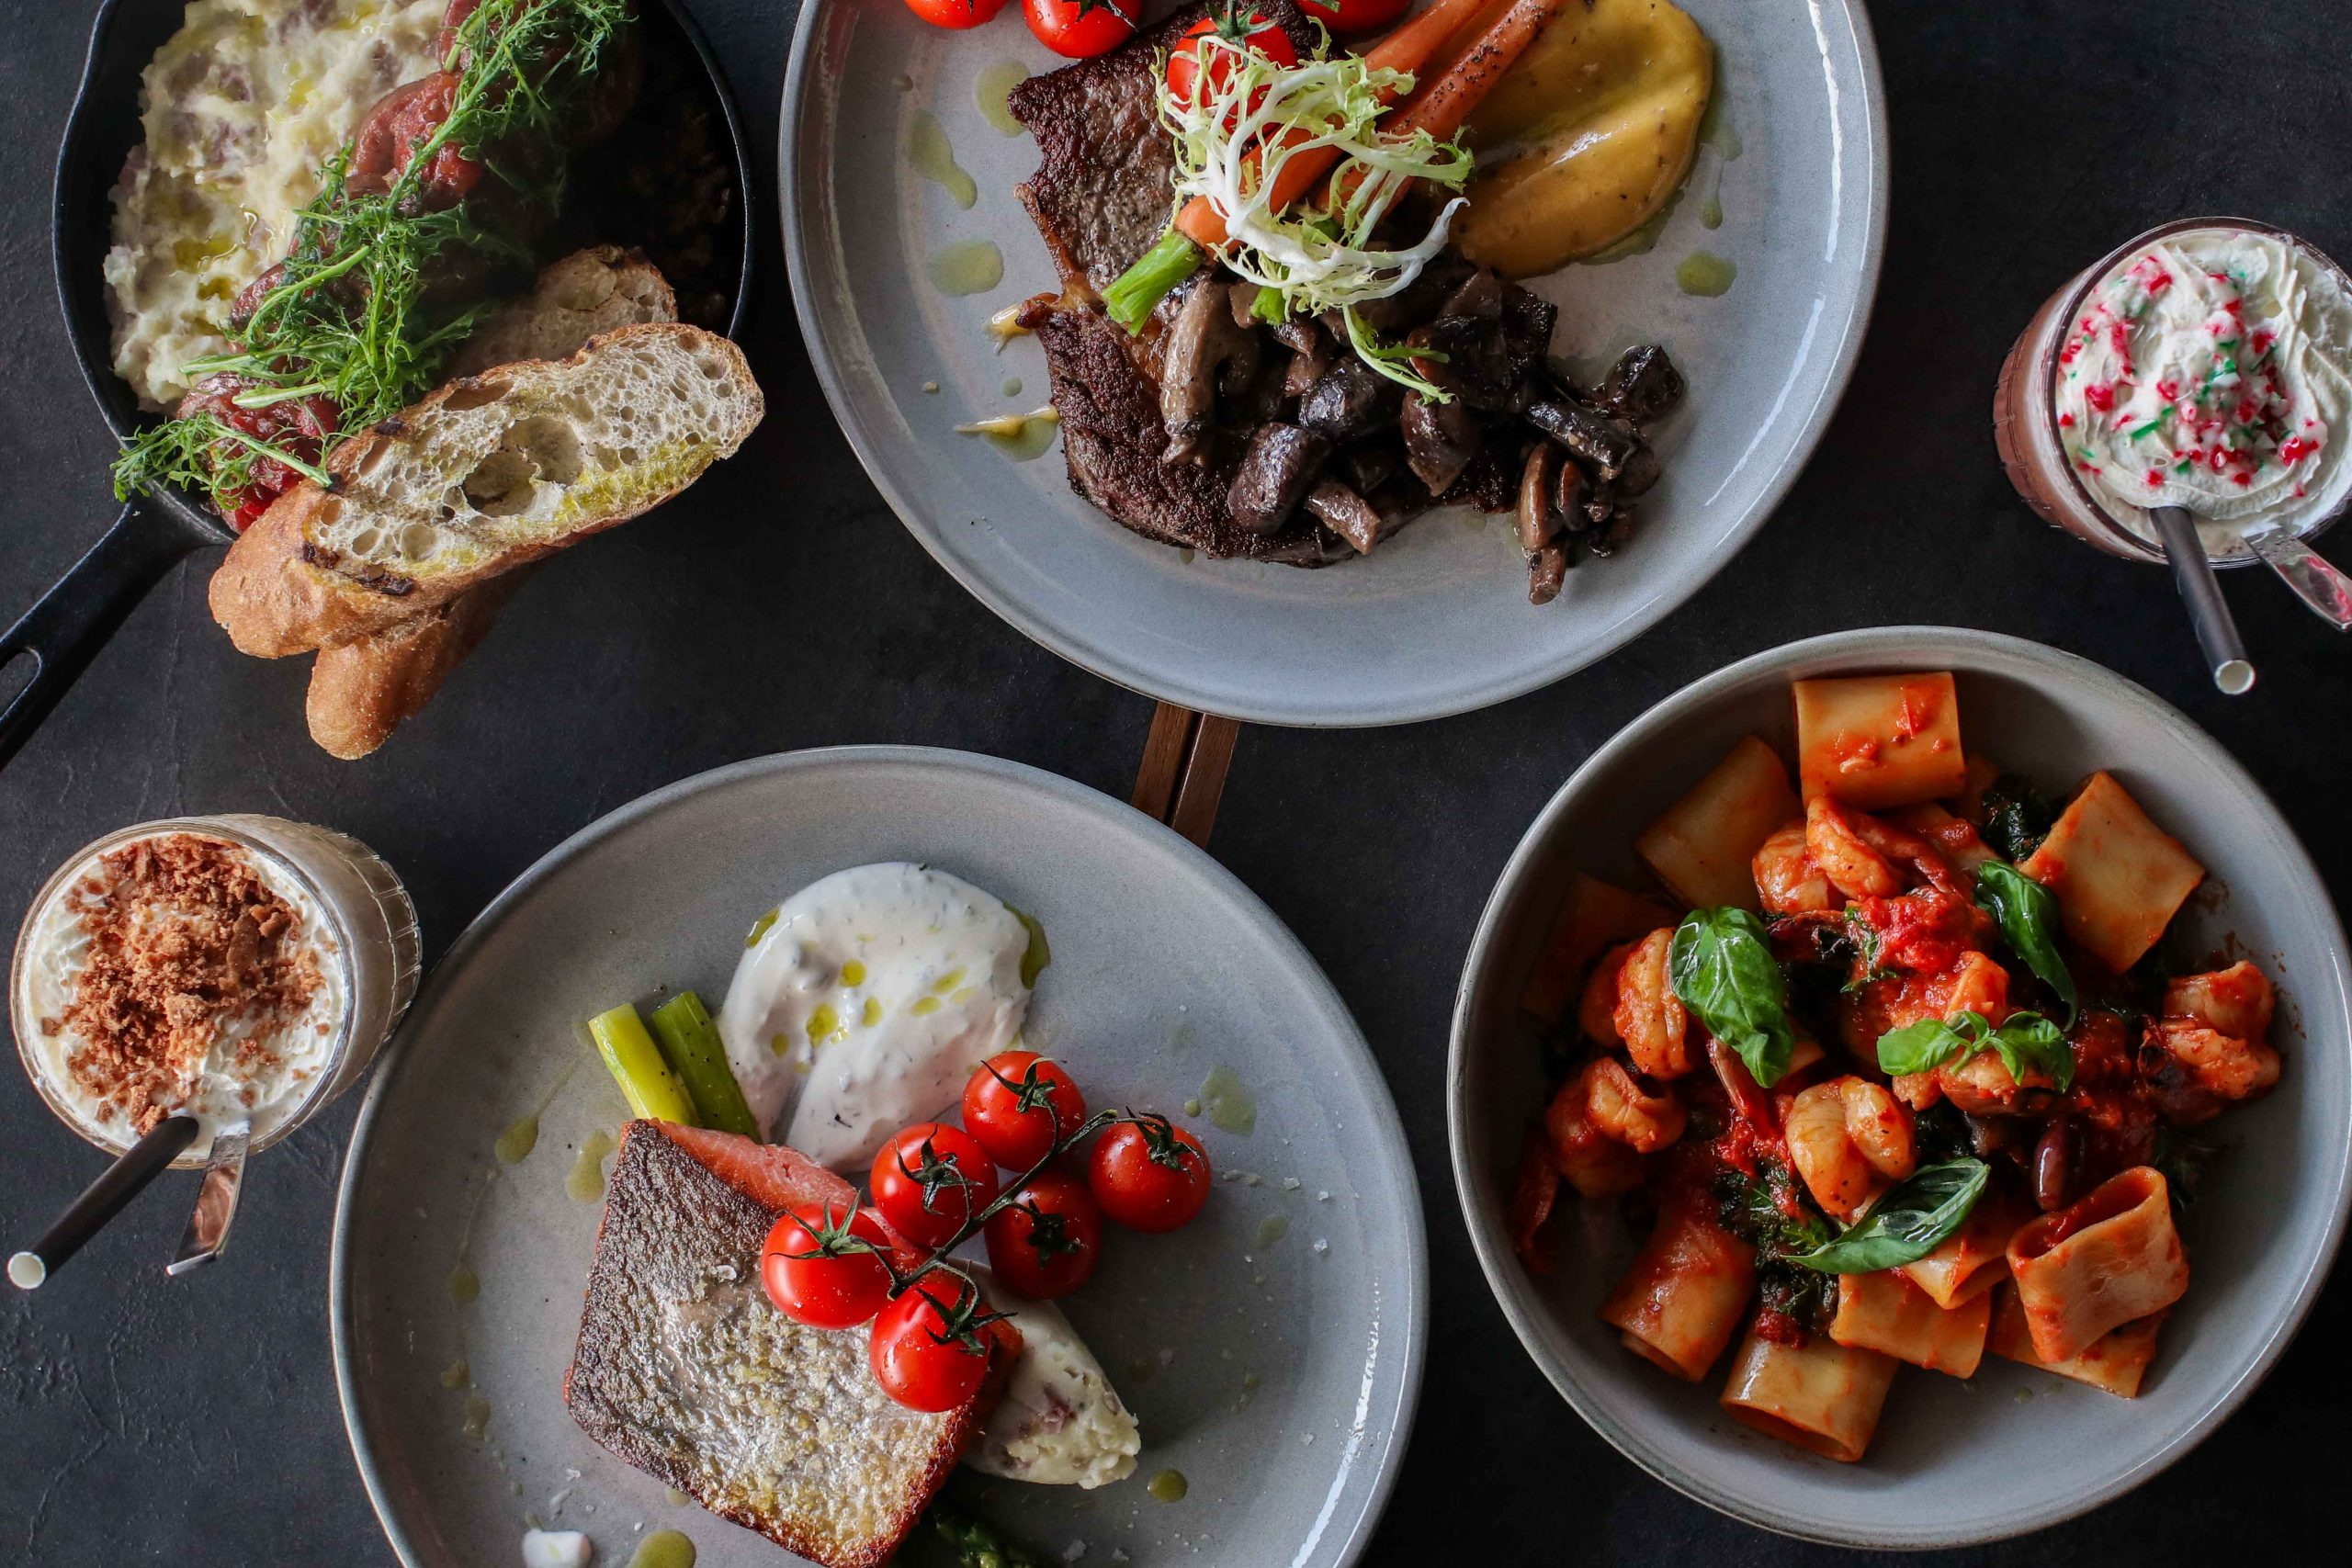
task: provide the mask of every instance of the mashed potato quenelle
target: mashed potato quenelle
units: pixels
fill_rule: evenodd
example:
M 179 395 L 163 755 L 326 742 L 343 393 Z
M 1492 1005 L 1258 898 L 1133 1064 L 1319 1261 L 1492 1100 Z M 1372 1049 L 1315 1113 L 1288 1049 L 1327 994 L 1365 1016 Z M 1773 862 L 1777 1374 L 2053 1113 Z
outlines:
M 1693 19 L 1668 0 L 1592 0 L 1566 7 L 1508 73 L 1471 118 L 1464 138 L 1478 154 L 1481 170 L 1467 188 L 1468 209 L 1454 223 L 1453 236 L 1464 254 L 1513 279 L 1534 276 L 1603 250 L 1637 229 L 1665 206 L 1690 173 L 1714 81 L 1712 45 Z
M 182 364 L 228 350 L 224 329 L 236 291 L 285 255 L 299 210 L 318 196 L 321 167 L 349 141 L 369 107 L 390 89 L 435 70 L 434 45 L 447 0 L 193 0 L 180 30 L 158 51 L 142 74 L 143 144 L 130 154 L 114 195 L 114 243 L 104 264 L 114 328 L 114 367 L 152 408 L 169 407 L 187 390 Z

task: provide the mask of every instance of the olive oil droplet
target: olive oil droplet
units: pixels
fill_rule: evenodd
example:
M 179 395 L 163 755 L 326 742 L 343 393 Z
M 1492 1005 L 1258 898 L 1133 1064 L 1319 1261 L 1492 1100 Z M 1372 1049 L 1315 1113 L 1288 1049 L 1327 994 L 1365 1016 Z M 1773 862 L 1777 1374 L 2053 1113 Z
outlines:
M 1736 279 L 1736 268 L 1730 260 L 1706 251 L 1694 251 L 1678 265 L 1675 276 L 1678 288 L 1686 295 L 1706 298 L 1719 297 L 1726 292 Z
M 628 1562 L 628 1568 L 694 1568 L 697 1554 L 692 1540 L 681 1532 L 664 1529 L 649 1533 L 639 1543 Z
M 963 297 L 984 292 L 998 286 L 1003 278 L 1002 254 L 992 242 L 983 239 L 958 241 L 943 246 L 929 258 L 928 274 L 933 286 L 950 297 Z
M 977 181 L 956 160 L 953 148 L 938 118 L 927 109 L 917 109 L 911 118 L 907 153 L 917 173 L 943 187 L 958 208 L 968 210 L 975 206 L 978 196 Z
M 461 1263 L 451 1269 L 447 1279 L 447 1291 L 452 1303 L 462 1304 L 475 1301 L 480 1296 L 481 1281 L 478 1273 L 470 1266 Z
M 602 1161 L 616 1146 L 612 1136 L 600 1129 L 592 1133 L 582 1141 L 573 1166 L 566 1179 L 566 1191 L 571 1198 L 579 1202 L 594 1202 L 602 1198 L 605 1187 Z
M 1155 1499 L 1168 1504 L 1183 1500 L 1190 1487 L 1185 1476 L 1179 1471 L 1171 1468 L 1163 1470 L 1153 1476 L 1148 1483 L 1148 1491 Z
M 1220 1065 L 1212 1068 L 1201 1087 L 1199 1100 L 1212 1123 L 1226 1132 L 1247 1135 L 1254 1130 L 1256 1106 L 1251 1091 L 1234 1073 Z
M 526 1158 L 536 1146 L 539 1131 L 538 1117 L 535 1114 L 522 1118 L 508 1127 L 497 1139 L 494 1147 L 495 1156 L 503 1165 L 513 1166 Z
M 1008 136 L 1021 135 L 1026 129 L 1011 112 L 1008 101 L 1011 92 L 1030 75 L 1028 68 L 1019 60 L 1002 59 L 985 66 L 976 80 L 975 99 L 979 111 L 996 130 Z

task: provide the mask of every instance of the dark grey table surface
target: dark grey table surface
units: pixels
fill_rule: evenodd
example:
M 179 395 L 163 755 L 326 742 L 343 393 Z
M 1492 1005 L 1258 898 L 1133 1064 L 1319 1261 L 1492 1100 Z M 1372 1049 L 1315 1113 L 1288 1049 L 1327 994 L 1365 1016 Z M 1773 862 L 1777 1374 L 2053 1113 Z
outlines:
M 2163 572 L 2098 558 L 2027 515 L 1997 468 L 1985 411 L 1999 360 L 2024 319 L 2066 274 L 2144 226 L 2189 212 L 2266 217 L 2352 256 L 2352 208 L 2341 192 L 2352 114 L 2331 0 L 2144 0 L 2132 7 L 1881 0 L 1874 9 L 1893 121 L 1894 201 L 1878 312 L 1845 405 L 1779 516 L 1701 594 L 1633 647 L 1547 690 L 1477 716 L 1378 732 L 1246 731 L 1211 848 L 1295 929 L 1355 1010 L 1393 1089 L 1423 1184 L 1435 1311 L 1418 1431 L 1370 1561 L 1813 1562 L 1842 1555 L 1760 1534 L 1674 1495 L 1618 1456 L 1558 1399 L 1514 1340 L 1475 1265 L 1449 1179 L 1441 1082 L 1451 995 L 1477 912 L 1524 824 L 1580 760 L 1652 702 L 1736 657 L 1830 628 L 1942 621 L 2032 637 L 2103 661 L 2176 703 L 2222 739 L 2273 794 L 2339 890 L 2352 864 L 2350 648 L 2264 579 L 2228 582 L 2263 682 L 2239 701 L 2211 691 Z M 239 658 L 204 613 L 205 556 L 167 579 L 0 780 L 0 928 L 12 929 L 42 875 L 83 841 L 116 825 L 187 811 L 259 810 L 336 825 L 387 854 L 415 893 L 432 953 L 541 852 L 606 809 L 694 772 L 756 754 L 842 742 L 913 742 L 992 752 L 1125 796 L 1152 706 L 1031 646 L 938 570 L 879 501 L 838 434 L 803 355 L 773 222 L 773 146 L 792 7 L 783 0 L 701 0 L 762 161 L 761 284 L 746 342 L 772 411 L 747 450 L 658 517 L 555 559 L 435 705 L 373 760 L 339 764 L 309 744 L 300 716 L 306 663 Z M 325 1310 L 328 1231 L 355 1096 L 256 1167 L 229 1260 L 170 1284 L 159 1271 L 187 1212 L 185 1185 L 150 1196 L 38 1295 L 0 1298 L 0 1562 L 59 1568 L 132 1562 L 373 1564 L 391 1562 L 353 1468 L 333 1388 Z M 0 321 L 0 625 L 14 619 L 108 518 L 106 432 L 75 372 L 50 284 L 48 183 L 95 0 L 9 6 L 0 63 L 0 263 L 13 309 Z M 2352 1308 L 2345 1266 L 2266 1386 L 2196 1452 L 2140 1492 L 2060 1529 L 1940 1562 L 2127 1563 L 2326 1559 L 2318 1516 L 2344 1482 L 2345 1343 Z M 18 1246 L 100 1166 L 12 1071 L 0 1072 L 0 1238 Z

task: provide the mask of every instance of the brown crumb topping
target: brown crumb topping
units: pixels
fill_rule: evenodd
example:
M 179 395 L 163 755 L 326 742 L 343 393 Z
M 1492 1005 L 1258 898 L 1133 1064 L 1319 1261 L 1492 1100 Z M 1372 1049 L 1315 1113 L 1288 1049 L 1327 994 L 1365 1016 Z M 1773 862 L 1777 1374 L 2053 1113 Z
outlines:
M 187 1100 L 209 1054 L 224 1035 L 237 1039 L 227 1063 L 238 1076 L 260 1075 L 278 1064 L 267 1039 L 303 1012 L 322 981 L 318 953 L 302 942 L 297 910 L 266 885 L 242 851 L 220 840 L 181 834 L 138 840 L 102 856 L 97 868 L 62 894 L 88 944 L 84 967 L 62 1017 L 39 1021 L 45 1034 L 70 1028 L 78 1043 L 68 1050 L 67 1066 L 74 1087 L 142 1134 Z

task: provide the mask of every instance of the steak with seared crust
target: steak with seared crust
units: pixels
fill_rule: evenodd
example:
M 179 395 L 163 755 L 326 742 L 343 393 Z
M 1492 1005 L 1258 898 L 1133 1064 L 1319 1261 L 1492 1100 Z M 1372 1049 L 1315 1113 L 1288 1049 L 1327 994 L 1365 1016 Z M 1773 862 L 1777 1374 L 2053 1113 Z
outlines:
M 1165 233 L 1173 213 L 1172 156 L 1157 112 L 1158 59 L 1208 7 L 1193 4 L 1110 53 L 1025 80 L 1009 96 L 1010 110 L 1036 138 L 1039 169 L 1018 191 L 1060 273 L 1064 293 L 1034 300 L 1022 320 L 1036 333 L 1046 354 L 1071 483 L 1088 501 L 1138 535 L 1210 555 L 1318 565 L 1350 552 L 1304 512 L 1275 535 L 1255 534 L 1236 525 L 1227 496 L 1248 437 L 1213 439 L 1204 463 L 1161 461 L 1168 439 L 1159 410 L 1159 338 L 1186 290 L 1174 292 L 1136 338 L 1104 315 L 1098 294 Z M 1263 0 L 1256 8 L 1284 29 L 1303 52 L 1314 43 L 1314 30 L 1291 0 Z

